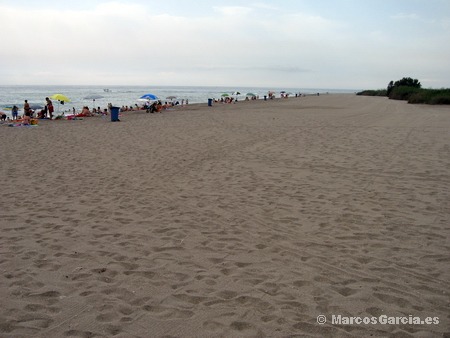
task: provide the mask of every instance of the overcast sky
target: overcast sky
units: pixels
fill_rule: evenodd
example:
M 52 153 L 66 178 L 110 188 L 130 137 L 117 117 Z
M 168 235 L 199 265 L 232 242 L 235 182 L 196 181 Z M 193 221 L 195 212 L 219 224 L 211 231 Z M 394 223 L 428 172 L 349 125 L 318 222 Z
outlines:
M 444 0 L 254 0 L 239 1 L 215 0 L 120 0 L 116 1 L 98 0 L 0 0 L 0 60 L 0 85 L 23 84 L 162 85 L 294 87 L 310 88 L 373 89 L 386 87 L 389 81 L 407 77 L 418 78 L 425 88 L 450 87 L 450 0 Z

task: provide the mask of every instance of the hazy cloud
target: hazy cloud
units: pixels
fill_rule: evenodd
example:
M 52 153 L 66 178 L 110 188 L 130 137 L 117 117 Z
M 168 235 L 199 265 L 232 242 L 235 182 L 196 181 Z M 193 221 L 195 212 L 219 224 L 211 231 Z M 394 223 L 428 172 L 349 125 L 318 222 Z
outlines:
M 417 14 L 413 13 L 399 13 L 390 17 L 394 19 L 405 20 L 418 20 L 419 18 L 419 16 Z
M 227 1 L 212 1 L 202 3 L 201 11 L 191 11 L 185 2 L 166 1 L 163 8 L 158 1 L 97 1 L 93 3 L 80 0 L 72 9 L 59 2 L 53 6 L 44 1 L 38 6 L 39 1 L 29 1 L 30 7 L 25 7 L 27 1 L 23 0 L 18 3 L 11 1 L 0 2 L 1 39 L 3 47 L 0 51 L 3 66 L 0 72 L 0 84 L 147 84 L 190 85 L 257 85 L 354 88 L 383 85 L 391 79 L 407 76 L 428 78 L 431 83 L 445 86 L 450 75 L 447 63 L 450 51 L 444 44 L 448 39 L 447 33 L 436 31 L 436 24 L 423 24 L 411 40 L 403 34 L 405 21 L 432 20 L 413 13 L 421 12 L 418 7 L 407 13 L 398 11 L 396 15 L 384 14 L 400 25 L 396 30 L 394 26 L 384 27 L 385 15 L 380 15 L 379 24 L 369 10 L 367 20 L 361 20 L 361 13 L 354 13 L 354 21 L 347 10 L 340 13 L 341 7 L 330 8 L 330 1 L 316 2 L 312 5 L 307 2 L 287 1 L 282 7 L 278 1 L 250 2 L 237 6 Z M 444 13 L 442 17 L 432 18 L 441 25 L 448 28 L 448 18 Z M 421 46 L 416 46 L 414 41 L 419 41 Z

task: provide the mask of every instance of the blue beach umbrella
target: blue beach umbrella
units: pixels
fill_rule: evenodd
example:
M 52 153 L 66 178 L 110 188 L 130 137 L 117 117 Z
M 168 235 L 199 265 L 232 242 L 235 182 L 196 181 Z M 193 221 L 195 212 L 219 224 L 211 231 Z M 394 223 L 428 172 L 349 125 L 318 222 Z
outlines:
M 140 97 L 140 99 L 147 100 L 158 100 L 158 97 L 156 95 L 149 93 L 147 94 L 146 94 Z

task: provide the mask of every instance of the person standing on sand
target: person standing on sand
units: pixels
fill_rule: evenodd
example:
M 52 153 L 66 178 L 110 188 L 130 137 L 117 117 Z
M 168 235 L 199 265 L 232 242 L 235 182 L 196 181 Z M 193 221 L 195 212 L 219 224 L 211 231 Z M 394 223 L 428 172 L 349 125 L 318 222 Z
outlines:
M 49 115 L 50 120 L 52 120 L 53 116 L 54 108 L 51 100 L 47 97 L 45 99 L 47 104 L 47 108 Z
M 18 111 L 19 109 L 15 104 L 12 109 L 12 118 L 13 120 L 17 120 L 18 118 Z
M 26 116 L 30 117 L 31 115 L 31 111 L 30 106 L 27 100 L 23 101 L 25 102 L 24 105 L 24 116 Z

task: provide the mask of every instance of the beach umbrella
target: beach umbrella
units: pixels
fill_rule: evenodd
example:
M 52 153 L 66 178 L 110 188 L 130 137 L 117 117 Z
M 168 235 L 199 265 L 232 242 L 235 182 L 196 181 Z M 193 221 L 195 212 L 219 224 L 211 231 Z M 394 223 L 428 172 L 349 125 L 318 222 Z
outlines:
M 224 93 L 220 96 L 224 97 L 228 97 L 231 96 L 227 93 Z
M 30 104 L 29 107 L 30 105 L 30 109 L 34 110 L 43 109 L 44 107 L 40 104 Z
M 55 94 L 51 96 L 50 97 L 50 98 L 58 101 L 58 113 L 60 110 L 60 104 L 64 104 L 66 102 L 71 102 L 71 101 L 67 96 L 57 93 L 59 94 Z
M 246 96 L 252 97 L 256 97 L 257 95 L 253 93 L 247 93 Z
M 91 100 L 93 101 L 93 105 L 95 105 L 95 100 L 99 99 L 104 98 L 104 96 L 93 94 L 94 95 L 89 95 L 83 98 L 87 100 Z
M 50 98 L 56 100 L 57 100 L 62 103 L 67 102 L 71 102 L 71 100 L 66 96 L 62 94 L 55 94 L 50 97 Z
M 176 96 L 170 96 L 166 97 L 166 99 L 172 100 L 176 99 Z
M 242 94 L 238 91 L 236 91 L 232 94 L 235 95 L 240 95 Z
M 156 95 L 149 93 L 146 94 L 140 97 L 141 100 L 158 100 L 158 97 Z
M 103 98 L 105 97 L 100 95 L 95 95 L 95 94 L 93 95 L 89 95 L 85 97 L 83 98 L 85 99 L 94 100 L 98 99 Z

